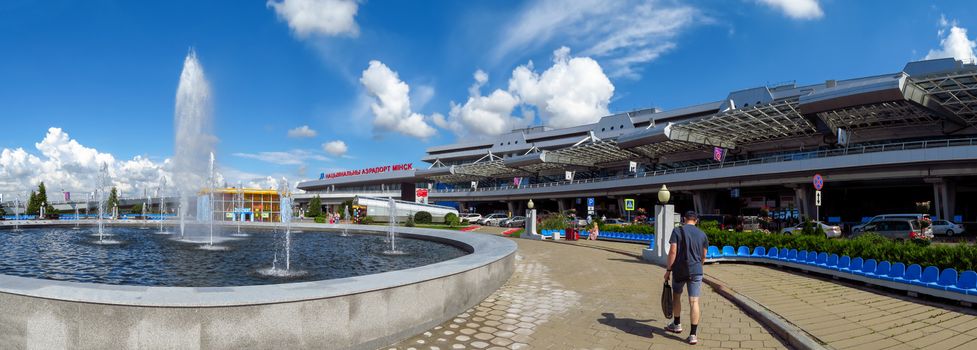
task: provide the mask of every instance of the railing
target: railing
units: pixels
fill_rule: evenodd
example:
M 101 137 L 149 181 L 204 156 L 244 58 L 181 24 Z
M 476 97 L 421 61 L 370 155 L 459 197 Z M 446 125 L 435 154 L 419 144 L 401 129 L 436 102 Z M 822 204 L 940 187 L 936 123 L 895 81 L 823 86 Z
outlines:
M 483 192 L 515 189 L 544 188 L 577 184 L 584 184 L 626 179 L 659 176 L 728 168 L 743 166 L 833 157 L 851 155 L 920 149 L 942 148 L 977 145 L 977 138 L 961 138 L 955 139 L 931 140 L 857 146 L 837 149 L 813 151 L 769 156 L 743 160 L 652 171 L 636 175 L 620 175 L 568 181 L 560 181 L 530 184 L 523 186 L 505 185 L 480 188 L 473 190 L 468 188 L 446 189 L 435 190 L 436 193 Z

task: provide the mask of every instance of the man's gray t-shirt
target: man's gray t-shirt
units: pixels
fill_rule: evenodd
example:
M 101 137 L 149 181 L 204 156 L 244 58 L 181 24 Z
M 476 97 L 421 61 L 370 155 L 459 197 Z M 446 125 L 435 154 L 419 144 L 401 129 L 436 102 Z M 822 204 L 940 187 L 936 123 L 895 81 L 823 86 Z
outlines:
M 675 227 L 668 243 L 677 245 L 676 259 L 672 267 L 673 271 L 673 275 L 676 280 L 686 280 L 692 275 L 703 275 L 703 270 L 702 266 L 704 259 L 703 253 L 709 243 L 706 234 L 697 227 L 689 224 L 684 224 L 681 228 Z

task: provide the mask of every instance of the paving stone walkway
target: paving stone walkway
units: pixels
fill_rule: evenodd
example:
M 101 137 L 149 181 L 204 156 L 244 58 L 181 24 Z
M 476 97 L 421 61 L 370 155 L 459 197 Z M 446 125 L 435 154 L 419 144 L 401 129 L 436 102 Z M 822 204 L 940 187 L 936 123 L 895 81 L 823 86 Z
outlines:
M 732 264 L 707 266 L 707 274 L 766 307 L 832 347 L 838 349 L 977 349 L 977 318 L 973 310 L 943 304 L 923 302 L 917 299 L 884 292 L 880 290 L 760 265 Z
M 662 328 L 668 321 L 662 317 L 659 302 L 664 270 L 621 253 L 566 244 L 515 239 L 519 246 L 515 273 L 503 287 L 480 304 L 455 318 L 426 332 L 384 349 L 723 349 L 782 349 L 786 346 L 762 326 L 731 303 L 704 285 L 701 301 L 703 316 L 699 332 L 700 344 L 692 348 L 683 341 L 689 330 L 680 336 L 665 333 Z M 686 301 L 682 320 L 688 330 L 689 319 Z
M 706 267 L 706 276 L 730 287 L 737 292 L 757 302 L 805 331 L 831 348 L 840 349 L 977 349 L 977 310 L 951 305 L 944 301 L 927 301 L 856 284 L 835 280 L 801 272 L 780 269 L 763 265 L 735 264 L 711 264 Z M 592 248 L 611 250 L 638 255 L 645 246 L 627 243 L 599 241 L 581 241 L 566 244 L 586 245 Z

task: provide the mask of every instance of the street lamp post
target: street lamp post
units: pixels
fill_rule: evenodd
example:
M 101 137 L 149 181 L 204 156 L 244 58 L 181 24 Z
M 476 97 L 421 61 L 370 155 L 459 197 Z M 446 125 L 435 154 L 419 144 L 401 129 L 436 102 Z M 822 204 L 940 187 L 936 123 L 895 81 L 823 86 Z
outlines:
M 667 262 L 668 251 L 670 247 L 669 243 L 671 232 L 675 225 L 674 205 L 668 204 L 671 194 L 667 187 L 663 183 L 657 194 L 659 204 L 655 206 L 656 227 L 655 230 L 655 241 L 653 246 L 651 246 L 643 253 L 645 257 L 659 265 L 665 265 Z
M 525 236 L 532 239 L 541 239 L 542 237 L 536 231 L 536 210 L 534 207 L 534 203 L 531 198 L 527 204 L 527 209 L 525 225 L 525 230 L 524 234 L 528 236 Z

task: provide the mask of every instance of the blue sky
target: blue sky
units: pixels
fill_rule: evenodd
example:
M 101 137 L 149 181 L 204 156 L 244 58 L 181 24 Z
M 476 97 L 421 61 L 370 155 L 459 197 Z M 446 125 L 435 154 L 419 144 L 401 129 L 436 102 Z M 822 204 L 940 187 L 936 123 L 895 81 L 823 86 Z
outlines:
M 300 0 L 274 1 L 0 1 L 0 122 L 5 126 L 0 141 L 0 192 L 15 192 L 41 180 L 70 189 L 85 189 L 96 160 L 111 156 L 114 180 L 128 191 L 140 191 L 168 172 L 164 161 L 173 155 L 174 96 L 187 49 L 194 47 L 212 87 L 218 160 L 227 179 L 268 184 L 267 176 L 294 180 L 336 170 L 417 161 L 426 147 L 485 137 L 516 126 L 543 124 L 558 126 L 580 124 L 606 113 L 654 106 L 669 109 L 722 99 L 729 91 L 792 80 L 801 84 L 899 71 L 907 61 L 939 56 L 973 54 L 974 34 L 960 31 L 977 27 L 977 8 L 967 1 L 850 1 L 824 0 L 642 1 L 599 2 L 585 1 L 394 1 Z M 304 126 L 316 132 L 314 137 L 289 137 L 288 130 Z M 323 144 L 339 140 L 347 146 L 327 149 Z

